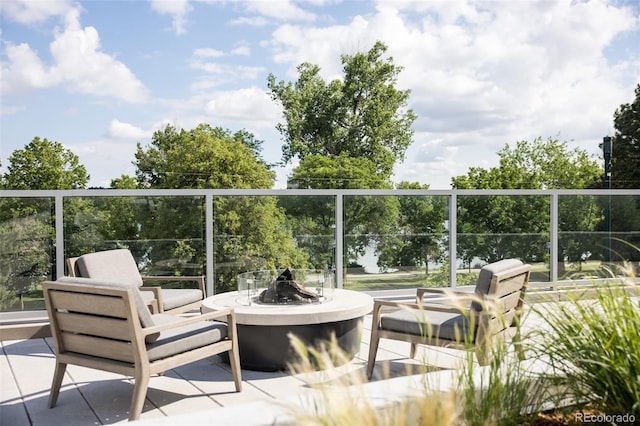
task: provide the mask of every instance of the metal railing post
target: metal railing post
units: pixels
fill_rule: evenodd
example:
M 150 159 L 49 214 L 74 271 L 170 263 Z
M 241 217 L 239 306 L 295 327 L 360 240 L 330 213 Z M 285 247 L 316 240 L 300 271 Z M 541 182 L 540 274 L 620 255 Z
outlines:
M 550 210 L 550 274 L 550 282 L 557 282 L 558 278 L 558 257 L 559 253 L 558 230 L 558 193 L 554 191 L 551 195 Z
M 449 268 L 450 286 L 454 289 L 457 285 L 457 273 L 456 275 L 457 267 L 457 194 L 452 193 L 449 198 Z
M 335 255 L 336 277 L 336 288 L 344 288 L 343 278 L 344 270 L 343 260 L 344 240 L 344 232 L 343 225 L 344 227 L 343 214 L 343 193 L 337 193 L 336 196 L 335 221 L 336 226 L 335 231 Z
M 63 195 L 60 193 L 55 193 L 55 231 L 56 239 L 55 237 L 56 249 L 55 253 L 56 257 L 56 274 L 55 279 L 64 276 L 64 268 L 65 264 L 64 245 L 63 200 Z
M 206 290 L 207 296 L 215 295 L 215 271 L 214 266 L 215 262 L 214 257 L 214 249 L 213 240 L 214 236 L 213 227 L 213 198 L 212 194 L 205 194 L 205 217 L 206 225 L 205 223 L 206 246 L 205 266 L 206 272 Z

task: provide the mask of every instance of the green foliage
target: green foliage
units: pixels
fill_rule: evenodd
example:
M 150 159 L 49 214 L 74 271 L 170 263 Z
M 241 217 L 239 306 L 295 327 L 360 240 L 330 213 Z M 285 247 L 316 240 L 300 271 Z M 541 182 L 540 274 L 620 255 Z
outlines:
M 475 167 L 470 169 L 467 175 L 452 178 L 452 188 L 457 189 L 579 189 L 592 188 L 599 184 L 602 173 L 602 167 L 584 150 L 577 148 L 569 151 L 567 143 L 550 138 L 544 141 L 540 137 L 531 142 L 525 141 L 518 141 L 513 149 L 508 143 L 498 154 L 500 158 L 500 165 L 487 170 Z
M 546 244 L 548 239 L 550 216 L 550 197 L 522 196 L 465 196 L 459 198 L 458 228 L 459 254 L 469 263 L 476 256 L 489 263 L 507 257 L 514 257 L 533 262 L 548 261 Z M 508 145 L 498 153 L 501 165 L 490 169 L 471 168 L 466 176 L 459 176 L 452 179 L 453 189 L 570 189 L 593 188 L 599 181 L 602 171 L 600 166 L 583 149 L 568 150 L 567 143 L 549 138 L 546 142 L 539 138 L 531 142 L 519 141 L 513 149 Z M 580 197 L 579 201 L 568 201 L 560 204 L 560 228 L 567 231 L 593 232 L 602 218 L 602 211 L 593 197 Z M 594 242 L 581 239 L 565 239 L 559 251 L 559 260 L 582 261 Z
M 640 188 L 640 83 L 635 87 L 635 98 L 633 102 L 621 105 L 614 114 L 614 124 L 616 131 L 613 141 L 611 173 L 612 171 L 611 182 L 613 188 Z
M 378 265 L 385 269 L 394 268 L 406 268 L 423 267 L 427 276 L 429 272 L 429 262 L 440 262 L 444 254 L 443 242 L 445 231 L 444 227 L 447 201 L 446 197 L 430 196 L 397 196 L 399 212 L 397 226 L 394 235 L 390 235 L 378 241 L 377 249 L 379 256 Z M 409 182 L 401 182 L 397 185 L 397 189 L 428 189 L 428 185 Z
M 463 365 L 459 372 L 458 395 L 462 412 L 461 417 L 465 420 L 461 423 L 467 426 L 516 426 L 524 424 L 525 410 L 539 411 L 544 390 L 538 377 L 532 374 L 515 356 L 513 344 L 500 341 L 492 346 L 489 356 L 489 365 L 481 371 L 473 359 L 473 353 L 468 351 Z
M 35 137 L 24 149 L 14 151 L 9 158 L 8 172 L 3 177 L 3 184 L 6 189 L 23 190 L 66 189 L 85 188 L 89 178 L 85 167 L 79 163 L 78 157 L 70 150 L 64 147 L 61 143 Z
M 31 208 L 26 208 L 19 200 L 3 199 L 1 203 L 1 207 L 8 210 L 13 209 L 16 214 L 12 219 L 0 221 L 0 309 L 9 310 L 13 308 L 17 299 L 34 290 L 42 280 L 47 278 L 51 272 L 52 255 L 53 245 L 50 236 L 51 225 L 49 221 L 50 216 L 47 210 L 39 212 L 34 211 L 35 204 L 30 200 Z
M 424 287 L 449 287 L 450 282 L 449 275 L 450 277 L 449 268 L 449 259 L 447 258 L 442 263 L 442 265 L 433 272 L 429 273 L 426 277 L 423 284 Z M 468 286 L 476 284 L 479 274 L 474 272 L 467 273 L 456 273 L 456 286 Z
M 178 130 L 169 125 L 163 130 L 155 132 L 150 146 L 145 150 L 138 144 L 135 164 L 137 168 L 136 175 L 142 188 L 174 188 L 178 189 L 199 188 L 236 188 L 255 189 L 272 187 L 275 176 L 254 153 L 257 142 L 242 132 L 233 135 L 230 131 L 200 123 L 194 130 Z
M 395 86 L 398 75 L 403 68 L 394 65 L 392 58 L 382 59 L 387 47 L 382 42 L 378 42 L 367 52 L 341 56 L 344 78 L 326 83 L 320 75 L 320 66 L 304 63 L 298 66 L 299 77 L 295 83 L 276 82 L 275 76 L 269 74 L 268 83 L 272 98 L 283 106 L 285 123 L 279 123 L 277 127 L 284 138 L 283 159 L 287 163 L 297 156 L 302 161 L 309 155 L 320 155 L 328 157 L 336 157 L 343 153 L 348 157 L 366 157 L 375 164 L 376 172 L 386 178 L 390 177 L 396 160 L 402 160 L 406 150 L 411 143 L 413 134 L 411 126 L 416 117 L 412 110 L 406 108 L 410 91 L 397 90 Z
M 614 285 L 597 288 L 595 302 L 578 296 L 564 303 L 555 303 L 545 310 L 544 306 L 536 307 L 535 311 L 545 320 L 550 332 L 546 333 L 541 353 L 548 357 L 554 375 L 550 379 L 560 383 L 566 390 L 566 395 L 580 405 L 589 403 L 590 407 L 608 414 L 633 414 L 636 419 L 640 418 L 640 328 L 640 305 L 637 298 L 633 297 L 627 289 L 617 287 Z
M 145 149 L 139 146 L 136 155 L 138 185 L 145 188 L 208 188 L 249 189 L 272 188 L 275 176 L 257 154 L 260 144 L 253 136 L 244 131 L 234 133 L 202 124 L 191 130 L 178 130 L 170 126 L 154 134 L 151 145 Z M 306 266 L 306 253 L 297 249 L 294 238 L 274 197 L 213 197 L 214 216 L 215 292 L 235 290 L 237 273 L 262 268 L 280 268 L 285 267 L 302 268 Z M 139 239 L 157 242 L 151 247 L 141 247 L 138 256 L 144 265 L 164 265 L 163 273 L 179 274 L 178 265 L 195 265 L 197 273 L 203 273 L 206 234 L 203 225 L 205 218 L 205 206 L 203 197 L 160 197 L 149 200 L 141 206 L 137 223 L 140 223 Z M 128 184 L 122 178 L 117 184 Z

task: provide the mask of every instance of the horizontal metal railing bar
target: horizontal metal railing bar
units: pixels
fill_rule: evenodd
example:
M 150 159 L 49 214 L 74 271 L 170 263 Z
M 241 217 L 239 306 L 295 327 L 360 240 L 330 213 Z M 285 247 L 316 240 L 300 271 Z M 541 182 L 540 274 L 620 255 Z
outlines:
M 157 196 L 202 196 L 206 195 L 223 196 L 249 196 L 253 195 L 274 196 L 284 195 L 288 196 L 303 195 L 362 195 L 393 196 L 422 195 L 437 195 L 446 196 L 454 194 L 459 195 L 538 195 L 542 196 L 559 195 L 640 195 L 640 189 L 312 189 L 126 189 L 78 189 L 74 190 L 0 190 L 0 198 L 7 197 L 47 197 L 59 195 L 67 197 L 138 196 L 142 195 Z

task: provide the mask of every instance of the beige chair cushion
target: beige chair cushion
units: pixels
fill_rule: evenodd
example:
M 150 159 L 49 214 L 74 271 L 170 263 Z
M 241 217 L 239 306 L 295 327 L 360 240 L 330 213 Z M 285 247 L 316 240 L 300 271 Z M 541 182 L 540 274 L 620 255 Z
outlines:
M 201 322 L 189 324 L 179 328 L 162 331 L 159 338 L 154 342 L 147 344 L 147 353 L 150 361 L 154 361 L 191 350 L 220 341 L 227 337 L 227 324 L 222 322 L 214 321 L 201 321 Z M 181 321 L 182 318 L 166 314 L 156 314 L 152 316 L 155 324 L 160 325 Z
M 424 336 L 427 343 L 431 339 L 436 342 L 441 339 L 461 342 L 465 342 L 465 336 L 475 338 L 475 331 L 469 336 L 466 334 L 469 330 L 469 320 L 464 314 L 423 310 L 413 309 L 401 309 L 397 311 L 383 315 L 380 320 L 381 329 L 419 336 Z
M 142 327 L 146 328 L 154 326 L 155 324 L 141 293 L 136 285 L 130 283 L 126 283 L 89 278 L 77 277 L 61 277 L 56 281 L 61 283 L 76 284 L 91 285 L 103 287 L 112 287 L 129 289 L 133 290 L 133 299 L 138 316 Z M 161 333 L 153 333 L 155 334 L 148 335 L 145 340 L 147 343 L 151 343 L 157 340 Z
M 140 287 L 143 283 L 141 276 L 134 258 L 128 249 L 117 249 L 86 254 L 79 257 L 76 262 L 76 268 L 81 277 L 91 278 L 96 279 L 129 284 Z
M 166 311 L 193 303 L 202 300 L 202 292 L 198 289 L 162 289 L 163 310 Z

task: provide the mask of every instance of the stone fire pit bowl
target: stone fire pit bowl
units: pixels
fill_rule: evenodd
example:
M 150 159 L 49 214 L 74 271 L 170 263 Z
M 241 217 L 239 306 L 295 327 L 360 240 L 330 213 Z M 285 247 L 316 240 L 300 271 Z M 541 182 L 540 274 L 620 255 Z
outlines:
M 308 346 L 319 348 L 320 344 L 331 339 L 331 335 L 335 334 L 339 346 L 350 360 L 359 352 L 363 321 L 363 317 L 372 311 L 373 299 L 369 295 L 359 292 L 335 288 L 322 303 L 312 303 L 285 305 L 279 304 L 247 303 L 246 294 L 238 291 L 222 293 L 205 299 L 202 305 L 202 312 L 214 311 L 232 306 L 235 310 L 238 331 L 239 353 L 242 368 L 263 371 L 287 370 L 289 364 L 296 362 L 296 355 L 290 343 L 289 333 L 298 337 Z

